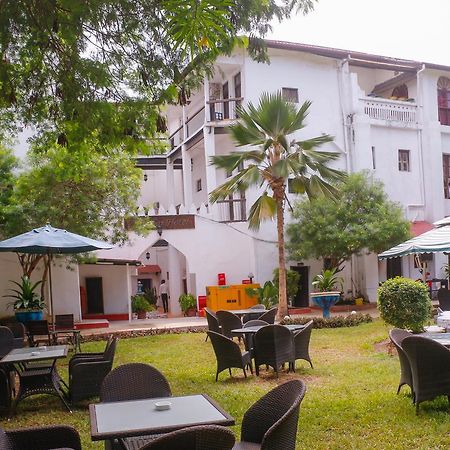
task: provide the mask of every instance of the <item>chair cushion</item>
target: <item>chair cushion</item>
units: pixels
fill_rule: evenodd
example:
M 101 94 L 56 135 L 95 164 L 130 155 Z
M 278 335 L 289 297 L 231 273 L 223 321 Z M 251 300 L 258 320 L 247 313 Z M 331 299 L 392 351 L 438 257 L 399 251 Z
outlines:
M 242 442 L 238 442 L 234 445 L 232 450 L 259 450 L 261 449 L 261 445 L 256 443 L 248 442 L 240 441 Z

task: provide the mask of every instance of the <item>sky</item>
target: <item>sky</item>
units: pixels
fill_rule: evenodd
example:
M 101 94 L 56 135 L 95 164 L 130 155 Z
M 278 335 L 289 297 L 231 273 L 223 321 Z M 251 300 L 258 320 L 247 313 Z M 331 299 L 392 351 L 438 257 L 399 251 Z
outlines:
M 450 0 L 318 0 L 314 10 L 305 16 L 299 14 L 287 21 L 273 24 L 273 32 L 266 38 L 344 49 L 438 64 L 450 65 L 449 35 L 448 31 L 450 19 Z

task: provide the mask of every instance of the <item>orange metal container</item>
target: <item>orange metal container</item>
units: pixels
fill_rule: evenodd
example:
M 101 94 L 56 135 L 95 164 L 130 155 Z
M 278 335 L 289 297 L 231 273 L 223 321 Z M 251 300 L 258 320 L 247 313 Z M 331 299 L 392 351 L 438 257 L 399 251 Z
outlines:
M 246 309 L 258 303 L 257 297 L 250 297 L 245 290 L 249 288 L 257 288 L 261 286 L 257 283 L 254 284 L 225 285 L 223 286 L 207 286 L 206 289 L 207 299 L 206 303 L 208 308 L 214 311 L 223 310 L 227 310 Z

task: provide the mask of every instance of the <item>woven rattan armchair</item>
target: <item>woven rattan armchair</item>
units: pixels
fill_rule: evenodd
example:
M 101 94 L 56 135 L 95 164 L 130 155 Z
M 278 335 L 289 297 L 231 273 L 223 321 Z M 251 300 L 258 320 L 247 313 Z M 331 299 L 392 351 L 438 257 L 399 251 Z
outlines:
M 241 442 L 237 443 L 233 448 L 235 450 L 295 450 L 295 446 L 298 423 L 300 404 L 304 397 L 307 388 L 302 380 L 292 380 L 276 387 L 265 395 L 248 409 L 243 418 L 241 433 Z
M 26 327 L 30 346 L 39 346 L 39 344 L 52 345 L 52 338 L 50 332 L 49 325 L 47 320 L 36 320 L 32 321 L 26 322 Z
M 243 370 L 245 378 L 247 377 L 246 368 L 248 366 L 252 374 L 253 372 L 251 361 L 250 352 L 246 351 L 241 353 L 239 345 L 231 339 L 225 336 L 208 330 L 208 335 L 211 341 L 216 356 L 217 362 L 216 380 L 217 382 L 219 373 L 228 368 L 231 377 L 231 368 L 238 368 Z
M 247 314 L 242 317 L 242 322 L 245 323 L 251 320 L 257 320 L 263 314 L 266 309 L 265 305 L 261 304 L 252 305 L 249 309 L 255 310 L 255 313 L 251 313 Z
M 410 336 L 403 339 L 402 346 L 410 362 L 413 384 L 414 399 L 416 406 L 416 414 L 418 414 L 420 403 L 427 400 L 431 400 L 440 395 L 445 395 L 450 398 L 450 351 L 445 347 L 439 343 L 425 337 L 417 336 Z
M 259 317 L 259 320 L 263 320 L 270 324 L 274 324 L 276 316 L 278 309 L 277 307 L 274 307 L 264 313 Z
M 413 399 L 414 401 L 413 384 L 410 362 L 402 346 L 403 340 L 407 337 L 412 336 L 412 334 L 406 330 L 395 328 L 397 329 L 392 329 L 389 333 L 390 340 L 396 348 L 400 363 L 400 367 L 401 371 L 397 394 L 399 394 L 402 386 L 406 384 L 410 387 L 413 395 Z
M 443 287 L 439 288 L 437 292 L 437 296 L 439 303 L 439 308 L 443 311 L 450 311 L 450 291 L 447 289 Z
M 221 310 L 216 313 L 217 318 L 222 329 L 222 334 L 231 339 L 233 338 L 233 334 L 232 334 L 231 330 L 236 329 L 242 328 L 242 323 L 239 317 L 230 311 L 225 310 Z
M 222 330 L 216 315 L 213 311 L 208 308 L 204 308 L 205 313 L 208 325 L 208 330 L 216 332 L 220 334 L 222 333 Z M 207 341 L 208 337 L 208 335 L 206 335 L 205 343 Z
M 311 320 L 305 324 L 305 327 L 294 334 L 293 337 L 294 348 L 295 360 L 302 359 L 308 361 L 310 364 L 311 368 L 314 368 L 309 354 L 309 348 L 310 338 L 313 326 L 313 321 Z M 295 372 L 295 361 L 291 365 L 292 370 Z
M 4 326 L 0 326 L 0 358 L 2 358 L 10 352 L 14 347 L 14 336 L 12 332 L 9 328 Z M 13 364 L 3 364 L 2 368 L 8 377 L 8 386 L 10 390 L 10 396 L 13 391 L 15 392 L 15 375 L 16 373 Z
M 3 414 L 8 413 L 10 410 L 12 397 L 11 394 L 11 387 L 10 382 L 11 382 L 10 378 L 9 373 L 2 368 L 0 368 L 0 413 Z
M 12 323 L 8 323 L 7 326 L 12 332 L 14 337 L 14 341 L 13 346 L 14 349 L 19 348 L 23 348 L 25 343 L 26 331 L 25 326 L 20 322 L 16 322 Z
M 0 428 L 0 448 L 3 450 L 48 450 L 52 449 L 77 450 L 81 450 L 81 444 L 78 432 L 73 428 L 69 426 L 58 425 L 52 426 L 28 428 L 6 431 Z
M 202 426 L 196 426 L 182 429 L 162 435 L 140 449 L 141 450 L 231 450 L 235 442 L 235 438 L 231 430 L 221 426 L 215 425 L 206 425 Z
M 258 330 L 254 336 L 254 352 L 256 375 L 259 375 L 259 366 L 263 364 L 273 367 L 278 377 L 278 368 L 285 363 L 294 363 L 295 359 L 293 340 L 289 329 L 281 325 L 268 325 Z
M 111 370 L 113 364 L 117 342 L 117 338 L 113 337 L 107 346 L 103 354 L 91 354 L 90 358 L 87 354 L 77 354 L 73 356 L 69 362 L 69 396 L 72 404 L 76 403 L 84 399 L 99 395 L 101 386 L 104 379 Z
M 246 328 L 256 326 L 264 326 L 269 325 L 268 323 L 262 320 L 257 319 L 253 319 L 246 322 L 243 326 L 243 328 Z M 253 335 L 251 334 L 246 334 L 245 337 L 245 348 L 250 351 L 252 356 L 253 356 Z

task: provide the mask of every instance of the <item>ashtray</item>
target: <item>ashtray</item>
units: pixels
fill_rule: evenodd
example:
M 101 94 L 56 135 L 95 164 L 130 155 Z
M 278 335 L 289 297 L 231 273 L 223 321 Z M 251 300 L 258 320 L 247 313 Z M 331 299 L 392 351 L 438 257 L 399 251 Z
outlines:
M 37 356 L 41 353 L 38 351 L 33 351 L 35 352 L 31 352 L 31 356 Z
M 171 402 L 167 401 L 159 401 L 161 402 L 156 402 L 155 405 L 156 410 L 160 411 L 165 410 L 166 410 L 170 409 L 171 405 Z

